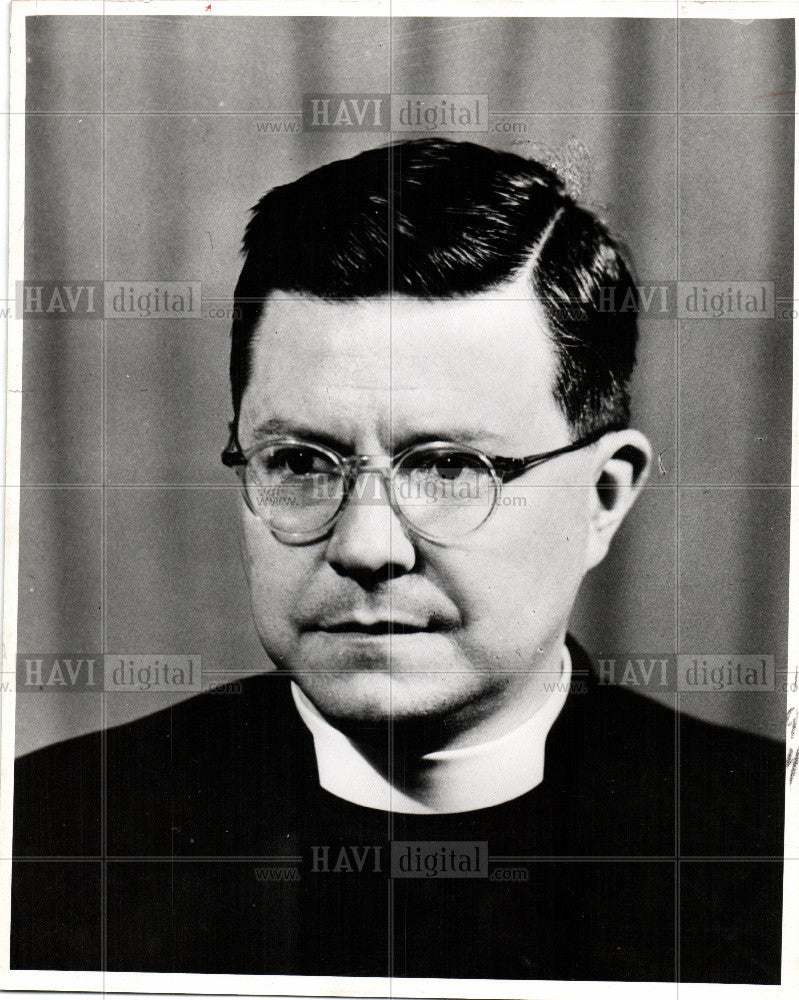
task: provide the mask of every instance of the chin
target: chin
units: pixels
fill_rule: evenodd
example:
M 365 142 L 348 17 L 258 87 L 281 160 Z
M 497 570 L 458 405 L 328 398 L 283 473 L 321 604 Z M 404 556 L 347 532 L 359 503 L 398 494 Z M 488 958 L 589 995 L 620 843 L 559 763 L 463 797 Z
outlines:
M 443 720 L 465 709 L 480 699 L 486 679 L 462 674 L 402 674 L 398 672 L 377 671 L 349 672 L 338 674 L 311 674 L 304 672 L 294 679 L 319 711 L 334 724 L 366 725 Z

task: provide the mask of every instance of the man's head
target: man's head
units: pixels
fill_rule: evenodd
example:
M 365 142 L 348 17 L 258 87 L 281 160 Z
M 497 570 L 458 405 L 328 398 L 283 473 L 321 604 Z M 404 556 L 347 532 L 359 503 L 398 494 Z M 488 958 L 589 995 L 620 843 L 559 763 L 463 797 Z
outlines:
M 228 456 L 251 453 L 286 436 L 329 447 L 344 457 L 394 455 L 413 443 L 450 441 L 492 456 L 520 457 L 558 449 L 593 432 L 609 431 L 595 443 L 525 472 L 503 487 L 491 516 L 474 531 L 442 543 L 418 534 L 391 504 L 380 473 L 364 471 L 327 533 L 299 545 L 285 540 L 252 504 L 242 506 L 246 560 L 256 624 L 264 647 L 279 668 L 289 672 L 322 711 L 341 722 L 421 717 L 458 731 L 492 732 L 492 720 L 519 720 L 528 714 L 540 672 L 555 664 L 571 608 L 584 573 L 599 561 L 640 487 L 648 459 L 646 440 L 629 428 L 627 384 L 635 361 L 635 313 L 606 310 L 612 288 L 617 302 L 636 297 L 630 275 L 605 227 L 569 199 L 556 175 L 535 162 L 467 143 L 428 139 L 377 149 L 328 165 L 267 194 L 256 207 L 243 242 L 246 259 L 237 288 L 231 367 L 234 413 Z

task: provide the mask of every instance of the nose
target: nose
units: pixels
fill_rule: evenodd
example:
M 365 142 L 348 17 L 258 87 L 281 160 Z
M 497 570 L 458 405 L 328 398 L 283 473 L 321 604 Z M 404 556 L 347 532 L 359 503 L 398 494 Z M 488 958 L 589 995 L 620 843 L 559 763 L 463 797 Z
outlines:
M 328 541 L 326 559 L 333 569 L 341 575 L 363 580 L 373 581 L 392 578 L 411 571 L 416 563 L 416 549 L 391 505 L 387 493 L 387 485 L 379 471 L 362 472 L 354 484 Z

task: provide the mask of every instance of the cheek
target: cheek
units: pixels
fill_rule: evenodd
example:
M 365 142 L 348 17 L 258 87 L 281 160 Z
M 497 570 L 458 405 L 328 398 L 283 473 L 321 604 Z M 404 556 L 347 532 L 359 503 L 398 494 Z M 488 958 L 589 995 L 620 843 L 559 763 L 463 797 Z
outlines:
M 268 528 L 245 507 L 242 513 L 242 551 L 246 576 L 248 581 L 254 618 L 261 638 L 288 634 L 292 609 L 296 607 L 305 574 L 305 568 L 302 550 L 283 545 L 275 540 Z
M 460 607 L 465 619 L 473 625 L 486 627 L 518 617 L 519 625 L 532 616 L 546 622 L 566 620 L 583 575 L 588 529 L 587 494 L 585 490 L 542 487 L 503 493 L 511 502 L 497 508 L 489 520 L 470 537 L 468 545 L 442 551 L 442 571 L 447 575 L 447 588 Z

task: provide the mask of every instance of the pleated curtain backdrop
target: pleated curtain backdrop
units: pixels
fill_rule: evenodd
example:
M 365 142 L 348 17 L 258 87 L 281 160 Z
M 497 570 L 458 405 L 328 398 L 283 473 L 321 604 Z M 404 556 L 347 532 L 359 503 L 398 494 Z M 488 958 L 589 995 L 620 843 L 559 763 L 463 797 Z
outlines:
M 308 93 L 487 94 L 488 131 L 455 136 L 547 160 L 629 248 L 640 284 L 773 281 L 777 297 L 792 298 L 794 22 L 636 19 L 108 16 L 27 18 L 26 279 L 202 282 L 202 320 L 32 319 L 25 325 L 19 592 L 19 654 L 192 653 L 222 680 L 270 667 L 254 633 L 239 555 L 234 478 L 218 463 L 230 414 L 227 379 L 229 308 L 248 209 L 268 190 L 328 161 L 386 141 L 386 134 L 302 131 L 302 100 Z M 651 481 L 604 564 L 587 577 L 575 611 L 573 631 L 598 658 L 673 658 L 675 654 L 767 654 L 786 671 L 792 321 L 684 320 L 652 313 L 642 317 L 640 362 L 633 389 L 635 423 L 651 437 L 657 458 Z M 166 694 L 60 695 L 22 692 L 18 699 L 18 752 L 156 710 L 170 701 Z M 784 692 L 683 695 L 684 711 L 779 736 L 784 730 Z

